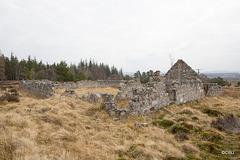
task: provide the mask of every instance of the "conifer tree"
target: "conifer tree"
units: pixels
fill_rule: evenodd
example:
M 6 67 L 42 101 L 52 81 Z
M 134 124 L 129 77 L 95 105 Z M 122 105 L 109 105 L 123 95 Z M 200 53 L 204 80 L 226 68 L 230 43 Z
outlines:
M 0 52 L 0 80 L 6 80 L 5 69 L 5 65 L 4 56 L 1 54 L 1 50 Z

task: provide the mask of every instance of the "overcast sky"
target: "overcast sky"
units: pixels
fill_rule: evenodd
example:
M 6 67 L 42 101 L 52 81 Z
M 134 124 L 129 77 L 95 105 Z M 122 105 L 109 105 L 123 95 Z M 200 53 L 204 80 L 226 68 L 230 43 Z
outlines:
M 193 69 L 201 68 L 203 72 L 216 70 L 227 71 L 240 71 L 240 0 L 66 0 L 0 0 L 0 50 L 8 57 L 12 51 L 19 59 L 27 59 L 28 54 L 40 61 L 51 63 L 63 60 L 77 64 L 82 59 L 94 59 L 98 62 L 103 62 L 123 69 L 124 72 L 147 71 L 151 69 L 166 72 L 170 67 L 170 54 L 174 60 L 182 59 L 188 63 Z

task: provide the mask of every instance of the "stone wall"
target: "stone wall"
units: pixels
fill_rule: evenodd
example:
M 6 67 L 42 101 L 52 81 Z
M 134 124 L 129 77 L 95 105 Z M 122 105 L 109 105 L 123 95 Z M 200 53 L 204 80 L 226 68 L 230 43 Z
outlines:
M 43 97 L 48 98 L 55 95 L 54 85 L 55 85 L 52 81 L 44 80 L 41 81 L 37 80 L 25 80 L 20 82 L 19 88 L 29 92 L 32 93 L 36 94 Z
M 129 103 L 130 107 L 130 111 L 129 114 L 139 116 L 148 115 L 146 114 L 152 113 L 157 111 L 161 108 L 165 107 L 165 106 L 169 105 L 170 101 L 169 102 L 168 94 L 166 91 L 166 87 L 164 79 L 163 79 L 159 82 L 150 82 L 144 87 L 140 87 L 133 89 L 133 97 L 131 101 Z
M 189 81 L 181 82 L 177 84 L 175 83 L 177 82 L 172 82 L 172 86 L 168 86 L 167 91 L 169 94 L 169 98 L 171 102 L 177 105 L 182 104 L 187 102 L 196 100 L 201 99 L 205 97 L 204 87 L 202 82 L 192 80 L 194 81 Z
M 120 90 L 115 98 L 116 99 L 118 100 L 131 99 L 133 98 L 133 88 L 142 87 L 144 86 L 139 82 L 141 81 L 135 80 L 131 80 L 129 81 L 125 81 L 124 83 L 120 83 L 120 85 L 119 90 Z
M 171 102 L 177 104 L 177 105 L 191 101 L 203 98 L 205 97 L 204 87 L 203 82 L 197 73 L 189 66 L 182 60 L 178 60 L 172 67 L 165 75 L 166 79 L 167 92 L 169 93 L 169 98 Z
M 224 91 L 225 89 L 221 86 L 220 86 L 215 83 L 209 83 L 207 86 L 207 91 L 206 96 L 215 96 L 220 93 Z
M 122 83 L 125 81 L 121 80 L 101 80 L 95 81 L 86 80 L 82 81 L 79 81 L 75 83 L 76 82 L 68 82 L 60 83 L 55 86 L 55 88 L 67 88 L 71 89 L 82 88 L 98 88 L 115 87 L 120 87 L 120 83 Z

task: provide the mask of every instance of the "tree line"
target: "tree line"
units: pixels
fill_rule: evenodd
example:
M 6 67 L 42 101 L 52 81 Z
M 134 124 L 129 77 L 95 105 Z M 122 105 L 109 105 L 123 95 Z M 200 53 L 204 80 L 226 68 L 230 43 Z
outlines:
M 41 80 L 42 79 L 46 79 L 56 81 L 70 81 L 93 80 L 119 80 L 123 79 L 123 74 L 122 69 L 118 70 L 116 67 L 112 66 L 102 63 L 98 63 L 92 59 L 88 60 L 82 60 L 82 58 L 78 64 L 79 65 L 73 64 L 68 65 L 64 60 L 58 63 L 48 64 L 47 62 L 46 64 L 41 61 L 37 61 L 36 58 L 31 58 L 31 56 L 28 56 L 28 59 L 19 60 L 12 52 L 10 57 L 7 57 L 0 53 L 0 80 L 24 80 L 28 79 L 32 80 L 37 79 Z

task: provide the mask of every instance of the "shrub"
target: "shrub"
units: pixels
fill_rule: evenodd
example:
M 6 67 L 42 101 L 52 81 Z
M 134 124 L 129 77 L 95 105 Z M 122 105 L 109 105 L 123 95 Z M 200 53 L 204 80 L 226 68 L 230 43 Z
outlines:
M 237 85 L 238 88 L 240 86 L 240 82 L 238 82 Z
M 224 81 L 224 79 L 220 77 L 216 77 L 218 78 L 214 78 L 210 80 L 210 83 L 217 83 L 219 85 L 224 86 L 228 85 L 228 82 L 226 81 Z

